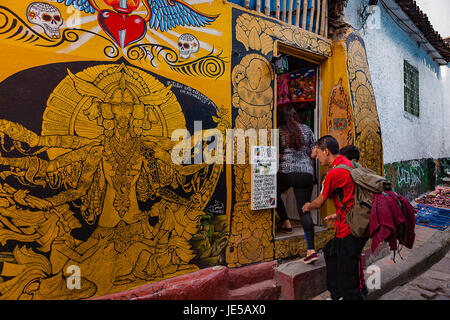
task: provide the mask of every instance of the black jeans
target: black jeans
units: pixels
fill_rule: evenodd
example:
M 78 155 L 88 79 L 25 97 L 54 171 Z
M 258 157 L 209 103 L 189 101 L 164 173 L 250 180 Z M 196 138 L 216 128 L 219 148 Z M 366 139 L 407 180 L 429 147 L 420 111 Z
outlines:
M 333 300 L 336 300 L 342 297 L 345 300 L 362 300 L 363 298 L 360 290 L 359 259 L 364 246 L 368 239 L 366 238 L 357 238 L 352 235 L 350 235 L 341 239 L 339 238 L 334 238 L 327 243 L 324 248 L 324 255 L 326 266 L 326 270 L 327 288 L 330 293 Z
M 277 176 L 277 182 L 278 186 L 277 191 L 277 212 L 280 218 L 280 223 L 288 219 L 288 218 L 285 206 L 280 194 L 292 187 L 293 187 L 297 205 L 298 213 L 304 230 L 307 243 L 307 249 L 314 249 L 314 227 L 310 212 L 303 212 L 302 207 L 305 203 L 311 201 L 311 197 L 313 188 L 313 177 L 311 174 L 303 173 L 283 173 L 279 172 Z

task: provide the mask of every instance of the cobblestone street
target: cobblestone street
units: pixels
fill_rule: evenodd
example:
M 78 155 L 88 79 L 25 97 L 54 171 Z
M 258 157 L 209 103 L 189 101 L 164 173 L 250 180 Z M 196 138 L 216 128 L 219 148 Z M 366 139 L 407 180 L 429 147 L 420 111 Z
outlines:
M 394 289 L 380 297 L 379 300 L 450 300 L 450 251 L 444 258 L 427 270 L 424 273 L 405 284 Z

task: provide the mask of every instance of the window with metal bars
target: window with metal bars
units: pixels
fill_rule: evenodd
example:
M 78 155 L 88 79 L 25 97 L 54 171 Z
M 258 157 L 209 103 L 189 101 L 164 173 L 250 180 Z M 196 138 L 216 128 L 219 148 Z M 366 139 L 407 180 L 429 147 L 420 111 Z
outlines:
M 404 61 L 404 109 L 405 111 L 414 115 L 418 117 L 419 115 L 419 73 L 417 69 L 405 60 Z

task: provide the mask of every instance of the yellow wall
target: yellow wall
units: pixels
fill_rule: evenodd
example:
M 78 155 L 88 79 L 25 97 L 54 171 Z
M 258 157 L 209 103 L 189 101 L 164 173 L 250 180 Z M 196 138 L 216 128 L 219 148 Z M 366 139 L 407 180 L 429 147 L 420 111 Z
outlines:
M 250 211 L 251 179 L 249 162 L 242 165 L 203 164 L 178 165 L 171 160 L 171 152 L 177 142 L 171 141 L 171 134 L 177 129 L 188 129 L 191 134 L 195 131 L 194 121 L 203 121 L 203 129 L 217 129 L 225 136 L 225 129 L 270 129 L 274 127 L 275 101 L 275 78 L 270 61 L 280 43 L 290 46 L 321 63 L 321 135 L 327 133 L 326 114 L 331 91 L 340 82 L 346 91 L 356 95 L 351 104 L 354 111 L 360 103 L 347 67 L 349 47 L 353 42 L 336 42 L 276 20 L 221 1 L 201 1 L 190 8 L 192 16 L 210 21 L 203 27 L 179 26 L 163 31 L 152 26 L 144 1 L 127 1 L 140 4 L 134 11 L 122 15 L 127 34 L 140 41 L 121 46 L 110 22 L 120 16 L 111 6 L 114 0 L 88 2 L 97 9 L 92 13 L 80 12 L 62 3 L 50 2 L 51 9 L 38 9 L 31 15 L 26 9 L 34 2 L 6 0 L 0 6 L 0 127 L 2 148 L 0 186 L 0 260 L 3 266 L 0 272 L 0 299 L 83 299 L 126 290 L 139 285 L 180 275 L 218 264 L 234 267 L 301 254 L 301 244 L 292 252 L 290 243 L 274 244 L 274 210 Z M 31 22 L 42 10 L 60 14 L 65 22 L 54 36 Z M 186 33 L 196 36 L 200 50 L 182 58 L 178 48 L 179 37 Z M 76 290 L 67 288 L 74 275 L 82 277 L 81 287 Z M 328 202 L 321 216 L 333 212 L 334 206 Z M 75 17 L 81 22 L 69 27 L 67 21 Z

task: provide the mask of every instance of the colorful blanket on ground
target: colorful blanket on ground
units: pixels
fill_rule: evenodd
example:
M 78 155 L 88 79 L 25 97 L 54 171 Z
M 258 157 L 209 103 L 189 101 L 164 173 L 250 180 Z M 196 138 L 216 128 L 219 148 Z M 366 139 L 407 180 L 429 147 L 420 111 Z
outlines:
M 450 224 L 450 209 L 440 208 L 417 204 L 418 210 L 416 214 L 416 224 L 424 226 L 429 227 L 442 231 L 447 229 Z

